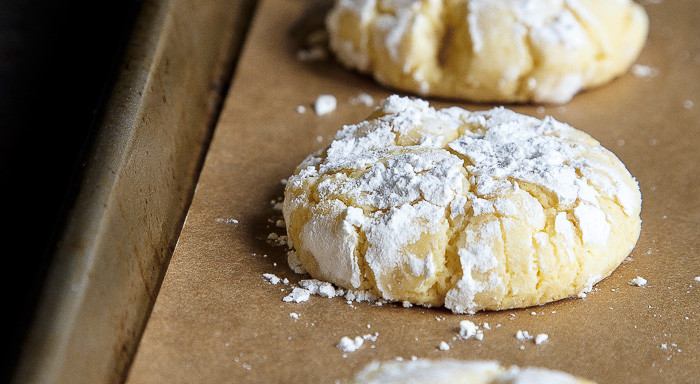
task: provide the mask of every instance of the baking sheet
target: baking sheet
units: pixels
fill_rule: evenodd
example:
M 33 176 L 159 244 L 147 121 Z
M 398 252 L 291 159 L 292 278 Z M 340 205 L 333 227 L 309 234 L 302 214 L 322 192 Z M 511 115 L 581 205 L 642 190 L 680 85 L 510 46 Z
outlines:
M 139 13 L 120 63 L 118 76 L 95 126 L 94 137 L 74 181 L 79 182 L 77 195 L 71 203 L 41 288 L 41 292 L 12 377 L 12 383 L 103 383 L 124 382 L 186 214 L 219 105 L 222 101 L 221 89 L 231 80 L 228 74 L 241 45 L 247 20 L 244 16 L 249 3 L 245 0 L 216 0 L 201 4 L 196 0 L 140 1 Z M 11 256 L 25 258 L 32 255 L 23 250 Z M 41 150 L 41 146 L 24 148 L 28 154 Z M 49 217 L 32 217 L 27 220 L 45 220 Z M 69 105 L 61 102 L 49 110 Z M 40 110 L 49 117 L 50 111 Z M 109 8 L 97 7 L 101 12 Z
M 700 223 L 700 188 L 698 184 L 700 84 L 700 31 L 695 17 L 700 13 L 700 3 L 694 0 L 645 3 L 651 22 L 649 40 L 637 63 L 653 68 L 651 76 L 627 74 L 602 87 L 580 94 L 564 106 L 521 105 L 510 108 L 539 117 L 551 115 L 591 134 L 620 157 L 640 183 L 643 197 L 643 234 L 629 259 L 583 299 L 568 299 L 538 307 L 458 316 L 444 309 L 356 303 L 313 296 L 305 303 L 286 303 L 281 300 L 292 288 L 281 283 L 272 286 L 261 274 L 272 273 L 293 283 L 308 276 L 295 275 L 286 265 L 286 249 L 270 243 L 269 233 L 285 234 L 274 222 L 282 215 L 272 205 L 283 194 L 282 182 L 306 155 L 326 144 L 343 124 L 362 121 L 372 108 L 350 101 L 363 91 L 378 100 L 392 93 L 364 76 L 347 71 L 333 61 L 303 62 L 294 57 L 304 36 L 319 22 L 318 12 L 307 13 L 316 3 L 298 0 L 261 1 L 204 166 L 190 210 L 127 381 L 131 383 L 176 382 L 330 382 L 347 379 L 372 360 L 439 358 L 497 360 L 506 365 L 537 366 L 561 370 L 603 383 L 626 382 L 697 382 L 699 345 L 697 329 L 700 264 L 697 254 Z M 460 320 L 491 324 L 481 340 L 454 340 Z M 340 103 L 333 113 L 318 117 L 311 107 L 318 94 L 334 94 Z M 355 352 L 345 353 L 334 346 L 344 336 L 357 336 L 379 333 Z M 540 345 L 515 339 L 517 330 L 549 334 L 549 339 Z M 487 109 L 494 105 L 431 100 L 437 106 L 459 105 L 468 109 Z M 627 283 L 638 275 L 649 280 L 645 287 L 632 286 Z M 451 345 L 449 352 L 437 349 L 441 340 Z M 299 104 L 308 108 L 304 114 L 297 111 Z

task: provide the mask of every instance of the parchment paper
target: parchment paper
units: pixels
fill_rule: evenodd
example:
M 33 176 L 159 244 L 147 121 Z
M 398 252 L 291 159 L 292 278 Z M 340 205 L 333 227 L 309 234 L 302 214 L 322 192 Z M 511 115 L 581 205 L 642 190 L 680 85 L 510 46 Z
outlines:
M 294 58 L 305 34 L 312 32 L 320 17 L 307 17 L 312 2 L 288 0 L 266 1 L 260 4 L 200 178 L 188 216 L 128 379 L 130 383 L 224 382 L 325 383 L 348 379 L 369 361 L 411 357 L 497 360 L 502 363 L 558 369 L 603 383 L 670 382 L 698 382 L 698 291 L 700 271 L 698 252 L 700 187 L 698 183 L 700 43 L 700 1 L 667 1 L 645 4 L 651 19 L 649 40 L 637 63 L 653 68 L 651 76 L 625 75 L 604 86 L 580 94 L 564 106 L 520 105 L 509 108 L 539 117 L 550 115 L 589 133 L 618 155 L 639 182 L 643 197 L 643 229 L 638 244 L 628 260 L 583 299 L 570 299 L 527 309 L 457 315 L 440 308 L 404 307 L 394 304 L 347 303 L 344 299 L 313 297 L 305 303 L 286 303 L 281 300 L 292 288 L 281 283 L 272 286 L 261 274 L 272 273 L 293 283 L 308 276 L 297 275 L 286 266 L 286 248 L 269 244 L 269 233 L 285 234 L 274 225 L 280 214 L 270 202 L 282 196 L 282 182 L 306 155 L 326 144 L 343 124 L 361 122 L 373 109 L 350 101 L 363 91 L 378 100 L 392 93 L 366 77 L 346 70 L 332 60 L 305 63 Z M 463 319 L 492 325 L 482 340 L 453 340 Z M 334 346 L 343 337 L 377 333 L 378 338 L 347 354 Z M 317 116 L 311 107 L 318 94 L 335 94 L 339 107 L 329 115 Z M 549 334 L 549 339 L 540 345 L 515 339 L 517 330 Z M 487 109 L 493 105 L 430 100 L 437 106 L 459 105 L 469 109 Z M 627 283 L 638 275 L 649 280 L 645 287 L 632 286 Z M 448 352 L 437 349 L 441 340 L 452 346 Z M 301 115 L 296 109 L 300 104 L 308 109 Z

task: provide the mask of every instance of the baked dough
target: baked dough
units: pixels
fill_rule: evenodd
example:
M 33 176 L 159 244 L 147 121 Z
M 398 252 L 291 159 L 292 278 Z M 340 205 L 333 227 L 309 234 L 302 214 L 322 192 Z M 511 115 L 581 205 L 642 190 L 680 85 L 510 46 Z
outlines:
M 316 279 L 329 281 L 347 289 L 365 290 L 390 301 L 405 301 L 426 306 L 445 306 L 457 313 L 471 313 L 484 309 L 504 309 L 542 304 L 586 292 L 592 285 L 610 274 L 632 250 L 640 234 L 641 195 L 637 183 L 617 157 L 585 133 L 548 117 L 542 120 L 501 108 L 473 113 L 457 107 L 435 110 L 424 100 L 390 96 L 366 121 L 342 127 L 328 147 L 306 158 L 286 184 L 283 209 L 288 235 L 304 268 Z
M 331 48 L 340 62 L 350 68 L 373 75 L 379 83 L 426 96 L 439 96 L 477 101 L 566 103 L 580 90 L 602 84 L 626 71 L 637 57 L 647 39 L 648 19 L 644 8 L 630 0 L 338 0 L 326 19 Z
M 531 367 L 521 368 L 514 366 L 507 368 L 494 361 L 426 360 L 419 360 L 399 362 L 395 361 L 370 363 L 365 368 L 358 372 L 350 383 L 357 384 L 486 384 L 494 383 L 543 384 L 594 384 L 594 382 L 576 377 L 566 373 L 547 369 Z

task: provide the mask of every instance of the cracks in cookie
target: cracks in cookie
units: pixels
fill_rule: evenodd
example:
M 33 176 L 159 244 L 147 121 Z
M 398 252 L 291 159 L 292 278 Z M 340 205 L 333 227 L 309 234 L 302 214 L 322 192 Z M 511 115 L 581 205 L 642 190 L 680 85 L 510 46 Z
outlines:
M 459 1 L 445 1 L 443 5 L 443 10 L 441 16 L 445 29 L 442 34 L 439 43 L 436 60 L 438 65 L 437 68 L 440 72 L 439 78 L 441 83 L 456 84 L 458 88 L 463 85 L 472 69 L 473 59 L 476 53 L 474 45 L 473 37 L 470 32 L 471 28 L 469 15 L 470 11 L 467 3 Z M 454 88 L 447 92 L 455 92 Z
M 546 189 L 541 186 L 531 183 L 513 178 L 507 178 L 512 183 L 517 183 L 519 189 L 527 193 L 538 201 L 542 207 L 545 211 L 550 208 L 560 207 L 558 196 L 552 191 Z
M 451 221 L 446 234 L 448 239 L 445 248 L 445 255 L 443 268 L 450 273 L 445 275 L 446 279 L 443 280 L 441 285 L 436 282 L 435 288 L 442 298 L 443 302 L 447 292 L 454 288 L 464 275 L 464 271 L 461 264 L 456 243 L 464 232 L 470 222 L 470 217 L 465 213 L 458 223 Z M 446 209 L 446 217 L 449 217 L 448 209 Z
M 532 31 L 526 24 L 521 23 L 519 24 L 525 31 L 522 37 L 523 46 L 526 47 L 527 52 L 532 62 L 528 71 L 520 73 L 517 80 L 517 85 L 516 90 L 517 98 L 525 100 L 527 99 L 531 99 L 537 85 L 531 82 L 536 81 L 533 76 L 537 71 L 539 66 L 541 65 L 541 59 L 537 53 L 537 50 L 531 36 Z
M 509 281 L 503 281 L 503 285 L 509 287 L 508 291 L 501 299 L 501 300 L 497 306 L 501 306 L 503 301 L 504 301 L 508 298 L 517 298 L 519 292 L 514 292 L 512 283 L 514 280 L 514 271 L 511 270 L 510 265 L 510 256 L 508 250 L 505 233 L 505 229 L 502 218 L 498 217 L 498 220 L 500 228 L 501 240 L 503 247 L 503 252 L 504 258 L 503 263 L 504 273 L 503 277 L 507 277 Z
M 457 157 L 463 161 L 463 165 L 462 166 L 464 169 L 467 176 L 467 179 L 469 179 L 469 176 L 474 176 L 468 171 L 467 167 L 471 166 L 475 165 L 474 164 L 468 156 L 460 153 L 448 146 L 445 146 L 443 149 L 447 151 L 453 155 Z
M 607 44 L 603 42 L 604 36 L 595 32 L 595 28 L 588 22 L 587 18 L 582 16 L 580 10 L 576 7 L 572 6 L 571 1 L 564 1 L 564 9 L 569 11 L 574 18 L 585 31 L 589 41 L 594 42 L 596 49 L 595 59 L 597 62 L 601 62 L 608 58 L 608 49 L 606 49 Z
M 368 244 L 365 232 L 359 227 L 353 226 L 358 236 L 358 243 L 354 251 L 354 255 L 356 259 L 362 278 L 360 285 L 357 289 L 366 290 L 379 297 L 383 296 L 376 290 L 376 278 L 372 269 L 369 265 L 365 257 L 368 248 Z
M 437 51 L 437 63 L 439 68 L 443 69 L 447 66 L 448 62 L 448 51 L 451 49 L 452 41 L 454 37 L 454 28 L 450 25 L 446 25 L 439 41 L 439 48 Z

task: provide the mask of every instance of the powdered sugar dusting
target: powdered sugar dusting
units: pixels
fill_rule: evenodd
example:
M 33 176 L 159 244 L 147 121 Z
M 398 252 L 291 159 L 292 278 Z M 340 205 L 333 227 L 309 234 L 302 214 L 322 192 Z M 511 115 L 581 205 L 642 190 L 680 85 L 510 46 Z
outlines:
M 353 383 L 441 383 L 464 382 L 469 379 L 480 380 L 477 382 L 527 384 L 531 383 L 550 384 L 571 384 L 585 382 L 575 377 L 563 372 L 533 367 L 522 368 L 515 366 L 502 366 L 498 361 L 464 361 L 447 359 L 433 360 L 413 358 L 409 361 L 402 359 L 396 359 L 396 361 L 384 362 L 375 361 L 367 365 L 355 375 Z M 441 350 L 448 350 L 449 344 L 442 342 L 437 348 Z

